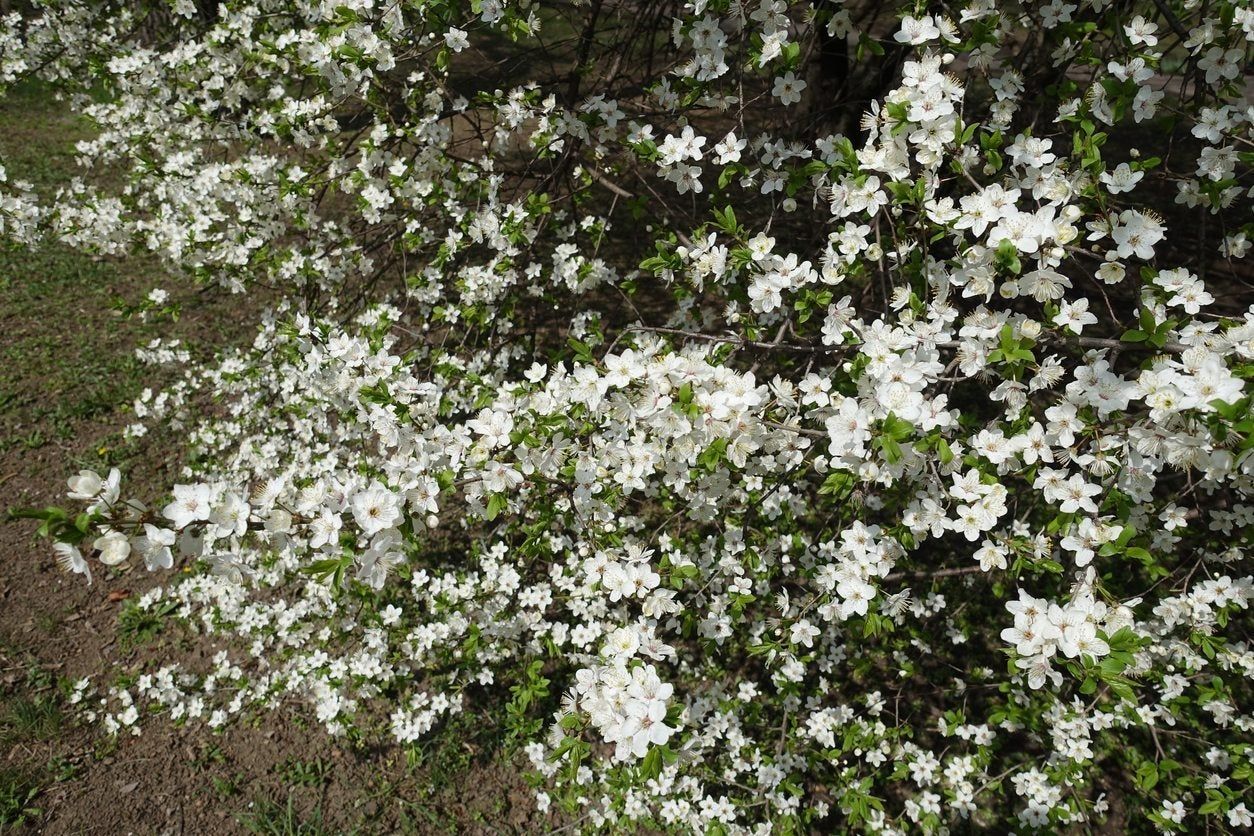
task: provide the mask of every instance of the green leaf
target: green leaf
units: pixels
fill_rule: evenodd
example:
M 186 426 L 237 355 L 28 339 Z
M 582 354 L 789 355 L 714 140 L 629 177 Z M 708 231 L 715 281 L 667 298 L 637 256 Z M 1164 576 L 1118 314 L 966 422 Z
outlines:
M 717 469 L 723 460 L 727 445 L 727 439 L 721 438 L 716 440 L 698 456 L 698 463 L 708 471 L 713 472 Z
M 841 499 L 846 498 L 852 491 L 856 481 L 854 475 L 845 471 L 834 471 L 827 476 L 819 490 L 820 495 L 831 495 Z
M 336 586 L 340 585 L 343 579 L 344 573 L 353 560 L 352 554 L 347 552 L 336 558 L 328 558 L 316 561 L 300 568 L 299 572 L 310 576 L 316 580 Z
M 663 763 L 662 746 L 655 745 L 650 748 L 640 763 L 639 768 L 640 779 L 648 781 L 659 776 L 663 767 Z
M 487 504 L 486 515 L 487 520 L 492 521 L 502 512 L 506 510 L 508 506 L 508 501 L 505 495 L 500 493 L 495 493 L 490 496 Z
M 567 342 L 574 352 L 577 359 L 585 363 L 593 363 L 591 348 L 585 343 L 574 338 L 569 338 Z
M 890 437 L 898 441 L 904 441 L 911 437 L 914 433 L 915 428 L 911 423 L 900 418 L 891 413 L 883 421 L 883 430 Z
M 1220 814 L 1225 813 L 1228 808 L 1227 800 L 1222 797 L 1215 797 L 1206 802 L 1199 807 L 1198 812 L 1203 815 Z

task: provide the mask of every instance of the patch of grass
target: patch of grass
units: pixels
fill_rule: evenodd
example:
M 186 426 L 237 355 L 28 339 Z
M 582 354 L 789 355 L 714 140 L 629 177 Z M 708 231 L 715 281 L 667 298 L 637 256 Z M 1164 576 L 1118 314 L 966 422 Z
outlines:
M 225 764 L 228 759 L 226 754 L 218 744 L 211 743 L 199 752 L 193 762 L 198 770 L 204 770 L 216 764 Z
M 404 752 L 407 769 L 410 774 L 422 777 L 421 791 L 426 797 L 431 798 L 456 788 L 455 782 L 475 768 L 495 763 L 506 763 L 511 755 L 511 750 L 495 725 L 489 722 L 485 712 L 464 712 L 453 716 L 434 734 L 409 745 Z
M 220 799 L 225 799 L 237 796 L 241 791 L 241 785 L 245 777 L 243 773 L 237 773 L 226 777 L 211 777 L 211 783 L 216 796 Z
M 118 306 L 134 302 L 154 286 L 171 283 L 156 258 L 137 256 L 120 261 L 96 257 L 52 242 L 31 248 L 10 242 L 0 244 L 0 378 L 0 453 L 13 449 L 36 449 L 58 442 L 70 443 L 78 438 L 85 420 L 123 424 L 121 414 L 153 379 L 153 372 L 135 357 L 133 348 L 162 333 L 154 323 L 122 318 Z M 21 84 L 0 100 L 0 118 L 7 129 L 0 133 L 0 158 L 10 180 L 30 182 L 42 200 L 53 201 L 57 191 L 79 172 L 75 165 L 76 143 L 94 136 L 91 122 L 74 115 L 39 84 Z M 112 464 L 122 464 L 136 452 L 110 444 Z M 87 179 L 100 179 L 95 171 Z
M 0 322 L 7 335 L 0 349 L 0 390 L 4 403 L 0 413 L 0 451 L 16 447 L 35 449 L 54 441 L 75 439 L 80 422 L 111 416 L 116 410 L 128 408 L 143 388 L 149 372 L 130 350 L 136 339 L 125 332 L 152 330 L 141 326 L 119 328 L 118 317 L 110 309 L 115 295 L 134 280 L 121 276 L 115 267 L 59 246 L 39 248 L 0 247 L 0 273 L 10 286 L 0 296 Z M 86 335 L 70 339 L 47 323 L 59 318 L 73 318 L 86 326 Z
M 44 612 L 37 615 L 35 621 L 36 627 L 41 633 L 52 634 L 64 623 L 64 618 L 72 613 L 72 609 L 67 609 L 59 611 Z
M 19 827 L 35 822 L 44 812 L 34 804 L 42 789 L 37 781 L 28 774 L 14 770 L 0 770 L 0 830 Z
M 404 751 L 405 767 L 409 777 L 402 791 L 388 784 L 375 795 L 391 798 L 398 806 L 398 830 L 405 834 L 466 833 L 467 821 L 483 826 L 485 832 L 492 832 L 491 823 L 502 821 L 509 802 L 503 797 L 490 799 L 482 798 L 468 806 L 462 782 L 482 768 L 499 769 L 506 774 L 517 772 L 510 760 L 510 751 L 497 727 L 484 721 L 483 715 L 467 712 L 453 716 L 436 734 L 409 745 Z M 490 809 L 477 809 L 484 804 Z
M 285 804 L 280 804 L 272 799 L 262 799 L 253 803 L 250 810 L 240 816 L 238 820 L 240 824 L 247 832 L 261 836 L 333 836 L 333 834 L 351 834 L 359 832 L 325 824 L 322 810 L 316 809 L 307 817 L 301 815 L 295 806 L 294 801 L 290 795 Z
M 0 247 L 0 326 L 6 334 L 0 349 L 0 452 L 14 448 L 36 449 L 53 442 L 75 439 L 77 422 L 107 415 L 136 398 L 144 383 L 144 371 L 118 327 L 113 302 L 136 282 L 121 273 L 115 265 L 55 244 L 34 248 L 10 244 Z M 41 86 L 26 83 L 11 90 L 0 103 L 0 116 L 7 128 L 0 136 L 0 155 L 10 179 L 31 182 L 37 194 L 47 199 L 75 175 L 75 143 L 93 135 L 89 122 L 73 115 Z M 64 328 L 57 326 L 68 319 L 88 333 L 67 339 Z M 128 265 L 128 272 L 160 275 L 150 264 Z
M 47 740 L 56 735 L 62 727 L 63 717 L 58 701 L 45 695 L 20 696 L 7 703 L 3 716 L 0 720 L 0 740 L 7 743 L 30 740 Z
M 92 137 L 93 129 L 90 120 L 76 115 L 63 103 L 56 100 L 49 87 L 37 82 L 27 82 L 10 87 L 0 101 L 0 119 L 5 123 L 5 130 L 0 138 L 0 149 L 11 180 L 27 180 L 39 191 L 45 192 L 68 182 L 77 173 L 75 143 Z
M 168 619 L 178 609 L 175 601 L 161 601 L 147 608 L 139 606 L 134 600 L 127 600 L 119 612 L 118 621 L 119 641 L 124 648 L 129 649 L 150 641 L 165 629 Z
M 63 728 L 63 717 L 60 692 L 55 679 L 51 672 L 36 664 L 27 663 L 25 680 L 15 693 L 5 695 L 5 701 L 0 712 L 0 743 L 10 744 L 35 740 L 46 740 L 52 738 Z
M 63 756 L 55 756 L 48 764 L 47 772 L 55 783 L 63 783 L 72 780 L 79 775 L 83 765 Z
M 439 832 L 453 836 L 459 832 L 457 819 L 441 811 L 420 803 L 405 803 L 399 815 L 399 831 L 405 834 L 427 834 Z
M 330 776 L 332 768 L 331 763 L 319 757 L 311 761 L 305 761 L 295 758 L 289 758 L 277 768 L 277 772 L 284 782 L 290 785 L 305 787 L 319 787 L 326 783 Z

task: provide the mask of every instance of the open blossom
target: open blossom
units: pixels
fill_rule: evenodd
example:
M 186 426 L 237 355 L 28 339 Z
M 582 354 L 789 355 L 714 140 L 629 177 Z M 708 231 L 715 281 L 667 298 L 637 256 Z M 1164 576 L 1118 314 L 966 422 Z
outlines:
M 398 524 L 402 517 L 402 504 L 400 498 L 392 491 L 380 483 L 375 482 L 368 487 L 353 494 L 350 504 L 354 520 L 362 532 L 369 537 L 387 528 L 391 528 Z
M 483 473 L 483 486 L 489 493 L 499 493 L 508 491 L 520 485 L 523 480 L 522 474 L 512 467 L 501 462 L 490 462 Z
M 608 593 L 610 601 L 617 601 L 624 597 L 643 596 L 658 586 L 662 578 L 648 564 L 631 562 L 627 563 L 614 562 L 608 565 L 601 571 L 601 583 Z
M 604 651 L 615 657 L 624 658 L 633 656 L 640 647 L 641 643 L 639 631 L 631 626 L 626 626 L 614 630 L 610 635 L 605 645 Z
M 989 541 L 985 540 L 976 552 L 975 557 L 979 563 L 981 570 L 987 572 L 995 568 L 1005 570 L 1007 566 L 1006 553 L 1004 549 Z
M 1120 163 L 1114 170 L 1102 173 L 1099 178 L 1111 194 L 1117 194 L 1129 192 L 1144 178 L 1144 173 L 1140 171 L 1133 171 L 1127 163 Z
M 1072 302 L 1067 302 L 1060 306 L 1060 311 L 1054 318 L 1056 323 L 1062 326 L 1067 327 L 1079 335 L 1085 326 L 1098 323 L 1097 317 L 1088 311 L 1089 305 L 1087 298 Z
M 509 435 L 514 426 L 513 418 L 505 411 L 485 409 L 480 412 L 478 416 L 467 424 L 470 429 L 483 437 L 483 442 L 489 450 L 509 444 Z
M 714 148 L 715 162 L 720 165 L 726 165 L 740 161 L 742 152 L 745 148 L 747 143 L 744 139 L 739 139 L 734 132 L 729 132 Z
M 932 16 L 928 15 L 918 18 L 908 15 L 902 19 L 900 28 L 894 35 L 894 39 L 898 42 L 913 45 L 917 45 L 941 38 L 941 30 L 936 24 Z
M 1226 49 L 1222 46 L 1212 46 L 1203 53 L 1201 58 L 1198 62 L 1198 68 L 1205 73 L 1205 79 L 1208 84 L 1217 84 L 1235 77 L 1245 54 L 1244 50 L 1235 48 Z
M 126 560 L 131 551 L 131 543 L 125 534 L 115 531 L 110 531 L 95 539 L 92 544 L 95 549 L 99 551 L 99 560 L 107 566 L 115 566 Z
M 702 160 L 702 148 L 706 143 L 706 137 L 697 135 L 692 126 L 685 126 L 679 135 L 669 135 L 659 144 L 660 164 L 665 165 L 674 165 L 689 160 Z
M 86 560 L 78 549 L 66 543 L 59 542 L 54 544 L 54 549 L 58 563 L 64 571 L 84 575 L 89 585 L 92 581 L 92 577 L 90 567 Z
M 209 521 L 215 524 L 217 535 L 225 537 L 242 536 L 247 529 L 251 509 L 249 504 L 236 494 L 227 492 L 213 508 L 209 516 Z
M 455 52 L 460 52 L 464 49 L 469 46 L 469 42 L 466 31 L 455 28 L 446 31 L 444 35 L 445 44 Z
M 339 533 L 344 522 L 339 515 L 325 508 L 321 513 L 310 522 L 310 537 L 309 544 L 311 548 L 317 549 L 335 545 L 338 541 Z
M 1155 245 L 1163 239 L 1165 228 L 1155 217 L 1135 210 L 1124 210 L 1120 215 L 1112 233 L 1116 246 L 1117 255 L 1121 258 L 1135 257 L 1145 260 L 1153 259 Z
M 1234 827 L 1248 827 L 1254 824 L 1254 813 L 1249 810 L 1244 802 L 1240 802 L 1229 810 L 1227 818 L 1230 825 Z
M 790 641 L 795 644 L 800 644 L 806 647 L 812 647 L 814 642 L 814 638 L 818 636 L 820 631 L 808 621 L 803 619 L 792 625 L 790 629 Z
M 211 505 L 214 493 L 211 487 L 205 484 L 192 484 L 190 485 L 175 485 L 173 491 L 173 501 L 165 506 L 163 514 L 177 530 L 196 522 L 208 520 L 212 510 Z
M 772 95 L 780 100 L 781 104 L 788 106 L 801 101 L 801 93 L 807 88 L 807 82 L 797 77 L 790 71 L 776 78 L 772 90 Z
M 177 540 L 174 532 L 151 524 L 144 524 L 144 535 L 134 540 L 133 545 L 135 550 L 143 557 L 146 567 L 151 571 L 162 569 L 170 569 L 173 565 L 173 557 L 172 548 Z
M 92 500 L 99 494 L 103 487 L 104 481 L 98 474 L 90 470 L 81 470 L 78 475 L 68 480 L 69 490 L 68 497 L 77 500 Z
M 374 535 L 367 550 L 361 556 L 358 577 L 369 586 L 375 589 L 382 589 L 390 571 L 402 564 L 405 558 L 401 534 L 395 528 L 387 528 Z
M 1130 42 L 1135 45 L 1143 45 L 1147 47 L 1153 47 L 1157 45 L 1158 41 L 1156 34 L 1158 26 L 1141 15 L 1135 15 L 1124 27 L 1124 31 Z

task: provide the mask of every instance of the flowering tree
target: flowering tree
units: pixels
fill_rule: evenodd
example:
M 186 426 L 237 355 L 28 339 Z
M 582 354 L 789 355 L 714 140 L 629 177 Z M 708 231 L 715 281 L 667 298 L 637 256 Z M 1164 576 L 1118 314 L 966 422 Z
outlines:
M 952 3 L 612 0 L 229 0 L 223 3 L 46 0 L 9 13 L 0 36 L 0 82 L 41 77 L 99 128 L 79 149 L 84 174 L 53 196 L 1 175 L 0 230 L 17 243 L 58 240 L 106 256 L 145 251 L 204 284 L 265 293 L 255 342 L 206 364 L 187 364 L 175 386 L 136 402 L 134 436 L 160 425 L 184 431 L 195 458 L 168 498 L 132 498 L 115 472 L 71 478 L 72 509 L 35 510 L 66 569 L 87 576 L 130 560 L 169 575 L 139 603 L 170 608 L 223 642 L 211 669 L 175 660 L 101 696 L 98 715 L 112 732 L 137 732 L 142 713 L 223 725 L 256 708 L 305 700 L 331 734 L 415 741 L 470 704 L 491 704 L 534 768 L 538 798 L 588 829 L 631 826 L 720 833 L 843 828 L 879 832 L 1080 827 L 1236 831 L 1254 822 L 1248 557 L 1254 532 L 1254 311 L 1248 278 L 1253 111 L 1245 100 L 1254 11 L 1242 0 L 962 0 Z M 91 172 L 105 167 L 126 177 L 107 188 Z

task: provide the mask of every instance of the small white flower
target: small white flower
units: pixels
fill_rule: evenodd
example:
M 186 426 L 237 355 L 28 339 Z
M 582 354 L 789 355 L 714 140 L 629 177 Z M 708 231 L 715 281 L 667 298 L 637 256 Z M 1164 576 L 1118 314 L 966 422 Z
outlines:
M 351 508 L 354 519 L 362 532 L 369 537 L 385 529 L 395 527 L 402 519 L 402 502 L 398 496 L 379 482 L 374 482 L 369 487 L 354 494 L 351 501 Z
M 796 77 L 790 70 L 782 76 L 776 78 L 772 90 L 772 95 L 781 101 L 782 105 L 789 106 L 801 101 L 801 93 L 807 88 L 807 83 L 803 80 Z
M 70 499 L 89 501 L 96 498 L 104 485 L 104 481 L 100 475 L 90 470 L 82 470 L 76 475 L 68 480 L 69 491 L 67 495 Z
M 466 31 L 456 28 L 450 28 L 444 35 L 444 40 L 447 47 L 458 53 L 469 46 L 468 34 Z
M 116 531 L 109 531 L 94 540 L 93 547 L 100 552 L 99 559 L 105 566 L 115 566 L 126 560 L 131 551 L 131 544 L 126 535 Z
M 918 45 L 941 38 L 941 30 L 931 15 L 925 15 L 919 19 L 907 14 L 902 20 L 900 29 L 894 34 L 894 39 L 899 43 Z
M 67 543 L 58 542 L 53 544 L 58 563 L 64 571 L 85 575 L 89 585 L 93 582 L 89 565 L 77 548 Z
M 194 522 L 208 520 L 210 513 L 213 492 L 209 485 L 202 484 L 176 485 L 173 490 L 174 500 L 163 508 L 163 515 L 171 521 L 176 529 L 181 529 Z

